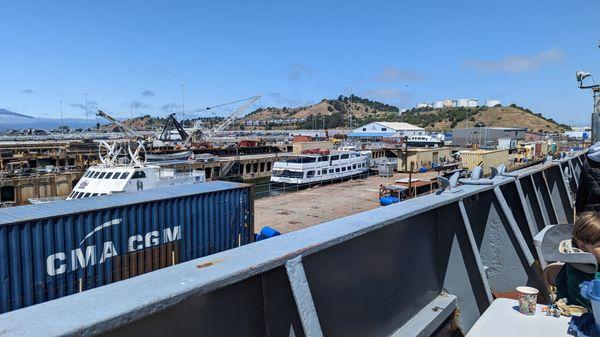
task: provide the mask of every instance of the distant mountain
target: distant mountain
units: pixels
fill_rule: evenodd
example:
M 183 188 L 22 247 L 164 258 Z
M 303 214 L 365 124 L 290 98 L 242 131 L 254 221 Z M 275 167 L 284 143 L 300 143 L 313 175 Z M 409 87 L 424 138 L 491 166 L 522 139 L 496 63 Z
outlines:
M 12 116 L 26 118 L 30 118 L 30 119 L 34 118 L 34 117 L 26 115 L 13 112 L 3 108 L 0 108 L 0 116 Z
M 94 128 L 96 125 L 96 120 L 92 119 L 86 122 L 84 119 L 67 118 L 63 119 L 42 118 L 34 117 L 10 111 L 6 109 L 0 108 L 0 130 L 17 129 L 52 129 L 64 125 L 66 125 L 72 128 Z

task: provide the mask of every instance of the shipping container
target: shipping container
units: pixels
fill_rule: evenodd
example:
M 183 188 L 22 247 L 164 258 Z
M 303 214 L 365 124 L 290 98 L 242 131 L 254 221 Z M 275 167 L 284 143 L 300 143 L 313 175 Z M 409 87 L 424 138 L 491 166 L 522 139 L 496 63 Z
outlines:
M 173 186 L 140 192 L 65 201 L 0 209 L 0 313 L 9 311 L 72 294 L 128 278 L 154 270 L 243 245 L 252 242 L 254 230 L 253 193 L 251 185 L 225 182 L 210 182 L 201 184 Z
M 461 151 L 460 154 L 461 159 L 463 162 L 463 166 L 469 170 L 473 170 L 473 168 L 477 166 L 482 166 L 485 175 L 492 173 L 490 167 L 497 167 L 502 164 L 509 166 L 510 156 L 508 149 L 500 149 L 498 150 L 481 150 Z
M 293 145 L 292 152 L 295 154 L 301 154 L 303 151 L 308 150 L 314 149 L 331 150 L 333 149 L 333 143 L 329 141 L 312 141 L 310 142 L 294 142 Z

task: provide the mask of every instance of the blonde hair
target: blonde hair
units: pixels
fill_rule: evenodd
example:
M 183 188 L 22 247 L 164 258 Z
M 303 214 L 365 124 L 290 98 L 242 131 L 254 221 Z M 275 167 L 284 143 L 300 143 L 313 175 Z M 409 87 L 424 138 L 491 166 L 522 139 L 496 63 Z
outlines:
M 581 213 L 577 218 L 573 232 L 573 238 L 587 244 L 595 244 L 600 241 L 600 212 L 591 211 Z

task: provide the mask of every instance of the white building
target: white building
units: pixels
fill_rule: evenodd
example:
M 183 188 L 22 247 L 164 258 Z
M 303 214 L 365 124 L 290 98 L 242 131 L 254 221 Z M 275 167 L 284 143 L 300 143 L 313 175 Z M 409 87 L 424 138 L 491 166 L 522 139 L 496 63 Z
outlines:
M 485 102 L 485 106 L 489 107 L 493 107 L 497 105 L 501 105 L 501 102 L 498 100 L 491 99 L 493 100 L 486 100 Z
M 468 102 L 468 107 L 477 107 L 479 106 L 478 99 L 474 98 L 475 99 L 469 99 Z
M 455 107 L 455 102 L 453 100 L 447 99 L 443 101 L 443 104 L 442 102 L 444 108 L 450 108 Z
M 469 100 L 467 99 L 458 99 L 454 100 L 454 106 L 457 107 L 468 107 L 468 104 Z
M 433 105 L 433 108 L 436 109 L 440 109 L 444 107 L 444 102 L 442 101 L 435 101 Z
M 425 129 L 408 123 L 398 122 L 373 122 L 355 129 L 347 136 L 350 137 L 366 139 L 367 138 L 371 139 L 390 138 L 400 138 L 406 136 L 426 135 Z
M 417 103 L 416 108 L 431 108 L 434 106 L 431 103 L 423 102 L 418 104 Z

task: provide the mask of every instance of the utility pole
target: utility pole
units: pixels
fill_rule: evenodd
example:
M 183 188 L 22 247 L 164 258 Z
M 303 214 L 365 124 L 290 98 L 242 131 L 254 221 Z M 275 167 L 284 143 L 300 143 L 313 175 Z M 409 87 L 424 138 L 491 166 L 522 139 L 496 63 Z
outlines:
M 591 76 L 591 74 L 587 72 L 581 71 L 576 71 L 576 78 L 579 84 L 579 89 L 585 89 L 592 90 L 593 94 L 593 109 L 591 117 L 591 140 L 592 144 L 600 140 L 600 84 L 595 84 L 595 81 L 591 84 L 584 84 L 585 79 Z
M 185 123 L 185 96 L 184 94 L 185 84 L 183 84 L 181 85 L 182 89 L 182 118 L 184 125 Z
M 63 102 L 61 98 L 60 103 L 60 108 L 61 124 L 61 133 L 63 132 L 63 128 L 62 127 L 64 126 L 63 115 Z
M 352 100 L 353 96 L 353 90 L 354 89 L 350 88 L 350 93 L 351 91 L 350 97 L 350 101 L 349 118 L 349 126 L 351 130 L 352 128 L 352 119 L 353 115 L 352 114 L 353 104 Z
M 88 102 L 87 98 L 88 94 L 86 93 L 84 94 L 85 98 L 85 111 L 86 127 L 88 123 Z

